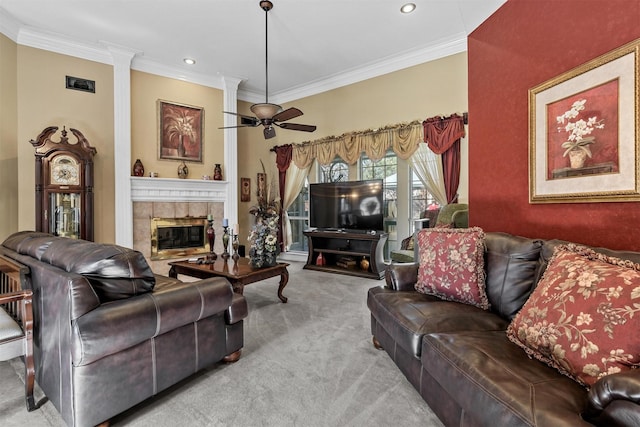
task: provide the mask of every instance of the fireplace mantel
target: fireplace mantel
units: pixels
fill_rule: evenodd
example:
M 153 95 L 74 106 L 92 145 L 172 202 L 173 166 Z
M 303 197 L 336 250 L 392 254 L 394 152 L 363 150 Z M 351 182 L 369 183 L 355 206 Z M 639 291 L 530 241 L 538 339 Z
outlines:
M 167 178 L 131 177 L 131 198 L 132 202 L 141 201 L 150 201 L 154 202 L 161 201 L 193 201 L 216 202 L 227 202 L 229 182 L 225 181 Z

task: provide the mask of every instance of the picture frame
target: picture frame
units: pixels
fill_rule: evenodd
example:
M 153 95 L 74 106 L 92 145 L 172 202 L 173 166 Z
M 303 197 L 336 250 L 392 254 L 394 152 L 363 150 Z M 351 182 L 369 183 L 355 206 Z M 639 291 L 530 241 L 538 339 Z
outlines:
M 204 109 L 200 107 L 161 100 L 158 100 L 157 103 L 159 134 L 158 153 L 158 159 L 178 160 L 201 163 L 203 162 L 202 154 L 203 146 L 204 122 Z
M 529 90 L 529 203 L 566 203 L 640 201 L 639 173 L 640 119 L 638 90 L 640 86 L 640 39 L 620 47 L 534 87 Z
M 251 201 L 251 187 L 250 178 L 242 177 L 241 180 L 241 202 L 247 202 Z

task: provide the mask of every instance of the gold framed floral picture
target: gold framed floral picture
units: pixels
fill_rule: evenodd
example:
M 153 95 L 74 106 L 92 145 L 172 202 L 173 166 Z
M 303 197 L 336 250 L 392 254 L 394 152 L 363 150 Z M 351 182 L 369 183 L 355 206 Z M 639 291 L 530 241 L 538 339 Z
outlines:
M 640 200 L 639 167 L 639 99 L 637 95 L 640 76 L 639 65 L 640 39 L 605 54 L 529 90 L 529 203 L 551 203 L 633 201 Z
M 204 128 L 204 108 L 175 103 L 162 100 L 158 100 L 157 103 L 159 130 L 159 159 L 169 159 L 196 162 L 202 163 L 202 148 Z

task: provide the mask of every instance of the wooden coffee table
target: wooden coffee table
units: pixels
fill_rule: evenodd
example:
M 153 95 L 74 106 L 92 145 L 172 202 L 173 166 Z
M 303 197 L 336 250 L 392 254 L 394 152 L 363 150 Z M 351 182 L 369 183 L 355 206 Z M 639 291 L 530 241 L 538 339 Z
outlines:
M 288 282 L 289 274 L 287 268 L 289 263 L 279 263 L 272 267 L 266 267 L 257 269 L 253 268 L 249 265 L 249 260 L 245 258 L 241 258 L 235 261 L 230 258 L 225 260 L 220 257 L 213 263 L 209 264 L 201 264 L 182 261 L 169 262 L 170 267 L 169 276 L 176 279 L 179 273 L 188 276 L 203 279 L 213 277 L 226 277 L 232 285 L 234 292 L 242 295 L 245 284 L 246 285 L 276 276 L 280 276 L 280 281 L 277 295 L 282 302 L 286 303 L 288 299 L 282 295 L 283 290 Z

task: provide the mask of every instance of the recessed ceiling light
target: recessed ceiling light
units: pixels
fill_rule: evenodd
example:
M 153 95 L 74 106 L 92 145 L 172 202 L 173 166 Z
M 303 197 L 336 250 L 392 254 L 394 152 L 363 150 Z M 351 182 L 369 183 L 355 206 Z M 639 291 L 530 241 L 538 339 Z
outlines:
M 193 65 L 197 62 L 194 59 L 190 58 L 184 58 L 183 60 L 186 64 L 191 65 Z
M 416 6 L 414 3 L 407 3 L 402 6 L 400 10 L 403 13 L 407 14 L 412 12 L 415 10 Z

